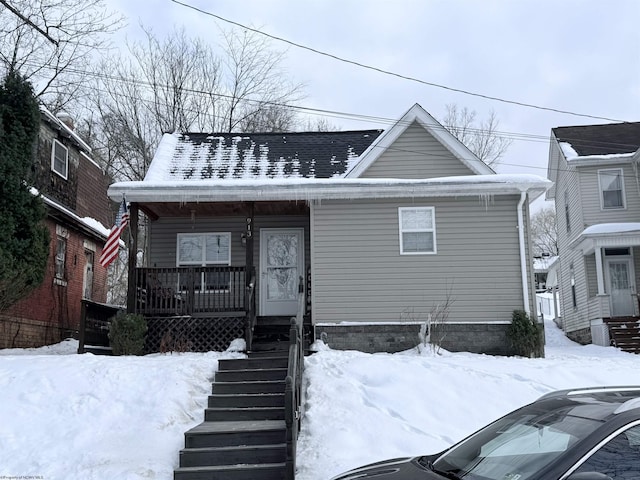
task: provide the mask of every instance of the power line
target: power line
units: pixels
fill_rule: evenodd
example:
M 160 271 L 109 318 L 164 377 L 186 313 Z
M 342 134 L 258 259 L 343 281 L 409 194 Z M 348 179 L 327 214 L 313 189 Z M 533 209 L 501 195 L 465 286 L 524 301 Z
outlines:
M 626 122 L 622 120 L 606 117 L 574 112 L 550 107 L 546 107 L 528 103 L 512 100 L 469 91 L 427 81 L 414 77 L 401 74 L 345 58 L 285 39 L 242 24 L 182 2 L 178 0 L 169 0 L 172 2 L 203 14 L 267 37 L 280 42 L 286 43 L 297 48 L 303 49 L 338 61 L 399 78 L 433 87 L 494 101 L 535 109 L 581 117 L 616 122 Z

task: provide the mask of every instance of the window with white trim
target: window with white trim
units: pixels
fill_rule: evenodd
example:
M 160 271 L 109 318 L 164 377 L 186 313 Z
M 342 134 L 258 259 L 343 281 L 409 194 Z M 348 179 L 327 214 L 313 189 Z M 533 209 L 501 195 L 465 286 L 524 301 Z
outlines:
M 226 266 L 230 265 L 231 251 L 230 253 L 231 233 L 182 233 L 177 235 L 177 263 L 178 267 L 193 266 L 211 266 L 222 265 Z M 229 290 L 230 276 L 229 271 L 204 271 L 195 280 L 195 289 L 201 291 Z M 185 285 L 181 285 L 180 289 L 185 289 Z
M 623 171 L 621 168 L 615 169 L 599 170 L 598 173 L 599 186 L 601 195 L 601 203 L 602 209 L 614 209 L 625 208 L 624 196 Z
M 436 207 L 399 207 L 398 210 L 400 243 L 400 254 L 436 254 L 436 248 L 435 209 Z
M 51 159 L 51 169 L 59 175 L 66 179 L 67 179 L 68 175 L 68 149 L 63 144 L 58 141 L 54 139 L 53 141 Z

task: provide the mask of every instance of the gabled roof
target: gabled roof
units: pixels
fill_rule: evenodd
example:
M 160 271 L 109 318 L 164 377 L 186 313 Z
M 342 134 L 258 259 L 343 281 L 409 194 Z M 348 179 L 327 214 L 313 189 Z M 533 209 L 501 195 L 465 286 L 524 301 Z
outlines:
M 569 144 L 578 156 L 595 156 L 634 153 L 640 148 L 640 122 L 627 122 L 621 123 L 594 125 L 558 127 L 551 130 L 558 141 Z
M 292 178 L 342 178 L 360 156 L 380 134 L 382 130 L 364 130 L 363 131 L 317 132 L 226 134 L 185 133 L 181 134 L 165 134 L 159 146 L 145 179 L 154 181 L 279 179 Z
M 384 152 L 395 141 L 415 122 L 419 124 L 474 173 L 480 175 L 486 175 L 495 173 L 490 167 L 483 162 L 441 124 L 416 102 L 392 127 L 377 138 L 362 156 L 359 162 L 353 166 L 352 170 L 347 173 L 346 178 L 360 177 Z

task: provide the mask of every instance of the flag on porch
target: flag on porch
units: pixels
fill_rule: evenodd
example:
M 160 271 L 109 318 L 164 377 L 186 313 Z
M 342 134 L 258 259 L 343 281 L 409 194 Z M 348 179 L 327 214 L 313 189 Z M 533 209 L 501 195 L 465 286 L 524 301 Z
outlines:
M 117 258 L 119 250 L 119 245 L 120 237 L 129 220 L 129 212 L 125 199 L 123 198 L 116 217 L 115 223 L 110 232 L 102 252 L 100 259 L 100 264 L 106 268 Z

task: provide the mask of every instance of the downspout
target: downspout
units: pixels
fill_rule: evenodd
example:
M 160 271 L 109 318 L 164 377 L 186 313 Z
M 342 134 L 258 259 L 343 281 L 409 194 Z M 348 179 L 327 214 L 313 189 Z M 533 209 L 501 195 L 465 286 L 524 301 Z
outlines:
M 524 304 L 524 310 L 529 317 L 531 313 L 529 298 L 529 291 L 527 275 L 526 248 L 525 247 L 524 221 L 523 214 L 523 206 L 527 196 L 526 192 L 521 192 L 521 196 L 517 206 L 518 229 L 519 233 L 519 242 L 521 266 L 522 285 Z

